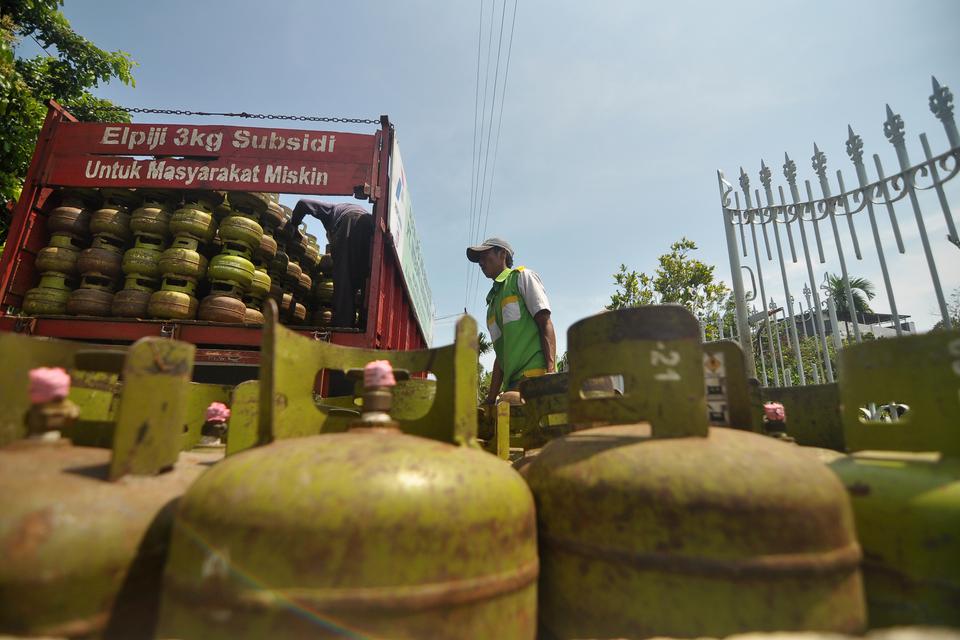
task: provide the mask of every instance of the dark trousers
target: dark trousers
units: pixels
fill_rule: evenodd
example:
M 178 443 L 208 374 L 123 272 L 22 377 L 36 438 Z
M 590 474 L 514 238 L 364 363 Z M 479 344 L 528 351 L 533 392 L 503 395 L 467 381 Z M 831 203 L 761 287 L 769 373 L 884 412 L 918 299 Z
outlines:
M 371 251 L 374 223 L 372 215 L 358 212 L 347 212 L 339 221 L 331 236 L 331 251 L 333 263 L 333 277 L 334 289 L 332 326 L 337 327 L 354 327 L 356 310 L 355 303 L 355 291 L 364 287 L 371 270 Z

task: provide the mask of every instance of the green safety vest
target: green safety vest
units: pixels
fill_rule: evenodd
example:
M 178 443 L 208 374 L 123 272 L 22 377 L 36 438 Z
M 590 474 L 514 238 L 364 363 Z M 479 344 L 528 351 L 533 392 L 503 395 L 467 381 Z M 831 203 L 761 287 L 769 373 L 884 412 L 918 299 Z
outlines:
M 495 280 L 486 300 L 488 305 L 487 314 L 487 325 L 496 355 L 503 371 L 503 389 L 514 388 L 521 379 L 546 374 L 546 362 L 541 346 L 539 330 L 520 293 L 518 285 L 519 272 L 525 269 L 521 266 L 514 269 L 505 269 Z

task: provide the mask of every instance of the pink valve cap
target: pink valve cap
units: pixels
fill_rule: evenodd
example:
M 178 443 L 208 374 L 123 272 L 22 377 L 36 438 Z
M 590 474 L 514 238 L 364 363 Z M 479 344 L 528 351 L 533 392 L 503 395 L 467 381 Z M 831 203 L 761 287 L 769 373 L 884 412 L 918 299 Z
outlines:
M 213 402 L 207 407 L 205 417 L 207 422 L 212 422 L 223 423 L 230 419 L 231 413 L 230 409 L 224 404 L 220 402 Z
M 66 398 L 69 394 L 71 382 L 69 374 L 62 368 L 39 367 L 29 371 L 29 396 L 32 403 L 36 404 L 49 402 Z
M 370 361 L 364 368 L 364 386 L 368 388 L 375 387 L 384 387 L 395 386 L 396 383 L 390 362 L 385 360 Z
M 764 413 L 765 418 L 770 421 L 785 421 L 786 418 L 785 413 L 785 409 L 782 403 L 776 402 L 768 402 L 763 405 Z

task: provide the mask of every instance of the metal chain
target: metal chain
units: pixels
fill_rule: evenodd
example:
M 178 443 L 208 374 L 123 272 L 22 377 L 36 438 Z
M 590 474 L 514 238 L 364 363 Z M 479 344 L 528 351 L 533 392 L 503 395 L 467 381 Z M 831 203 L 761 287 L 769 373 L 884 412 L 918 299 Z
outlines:
M 184 116 L 211 116 L 234 117 L 253 119 L 341 123 L 366 124 L 380 124 L 380 119 L 372 119 L 337 117 L 311 116 L 275 114 L 254 114 L 246 112 L 208 112 L 171 109 L 134 108 L 119 106 L 97 108 L 81 107 L 77 111 L 124 111 L 128 113 L 158 114 Z

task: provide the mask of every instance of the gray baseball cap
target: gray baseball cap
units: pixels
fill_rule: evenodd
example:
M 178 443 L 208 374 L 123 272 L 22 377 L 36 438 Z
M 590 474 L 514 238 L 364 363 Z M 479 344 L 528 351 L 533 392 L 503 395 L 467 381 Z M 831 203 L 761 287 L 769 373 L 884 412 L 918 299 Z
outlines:
M 514 254 L 514 251 L 509 243 L 504 239 L 496 237 L 492 237 L 487 239 L 479 245 L 466 248 L 466 254 L 469 261 L 477 263 L 480 258 L 480 254 L 494 247 L 505 249 L 512 258 Z

